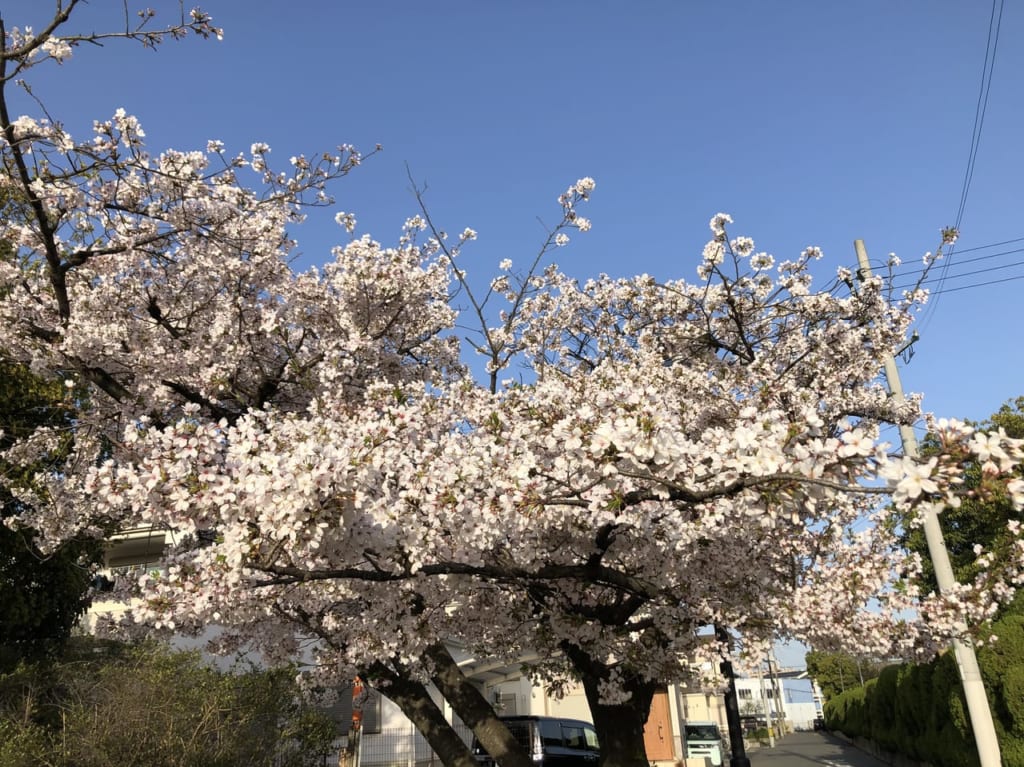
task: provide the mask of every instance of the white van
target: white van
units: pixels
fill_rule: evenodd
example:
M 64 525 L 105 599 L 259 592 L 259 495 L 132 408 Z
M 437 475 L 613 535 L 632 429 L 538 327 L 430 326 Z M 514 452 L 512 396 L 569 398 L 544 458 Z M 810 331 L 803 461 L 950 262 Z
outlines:
M 692 721 L 686 723 L 684 729 L 685 751 L 687 758 L 707 758 L 714 767 L 722 767 L 724 750 L 722 738 L 717 724 L 710 721 Z

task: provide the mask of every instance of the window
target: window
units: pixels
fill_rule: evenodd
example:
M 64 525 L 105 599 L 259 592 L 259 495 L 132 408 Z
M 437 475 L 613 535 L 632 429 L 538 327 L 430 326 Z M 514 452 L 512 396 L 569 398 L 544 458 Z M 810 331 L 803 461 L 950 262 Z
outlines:
M 738 698 L 744 700 L 752 700 L 753 695 L 751 689 L 745 689 L 741 688 L 737 690 Z
M 502 715 L 508 716 L 517 714 L 517 695 L 514 693 L 501 693 L 499 699 L 498 706 Z
M 688 724 L 684 728 L 686 742 L 693 741 L 720 740 L 720 735 L 717 725 L 711 723 L 701 724 Z
M 539 725 L 542 741 L 545 746 L 561 747 L 563 745 L 561 724 L 557 721 L 544 720 L 540 720 Z
M 583 729 L 587 749 L 595 751 L 599 751 L 599 743 L 596 732 L 593 728 L 585 726 Z
M 518 743 L 530 754 L 533 750 L 533 746 L 531 736 L 531 729 L 529 721 L 514 721 L 510 722 L 506 722 L 509 732 Z
M 562 733 L 565 745 L 568 748 L 582 749 L 586 746 L 582 727 L 562 724 Z

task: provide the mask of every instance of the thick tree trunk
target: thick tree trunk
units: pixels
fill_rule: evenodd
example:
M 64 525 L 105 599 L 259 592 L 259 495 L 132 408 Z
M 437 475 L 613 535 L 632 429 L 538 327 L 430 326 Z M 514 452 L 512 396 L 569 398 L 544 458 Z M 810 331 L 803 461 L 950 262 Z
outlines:
M 613 704 L 601 703 L 597 679 L 584 679 L 583 683 L 601 748 L 600 767 L 648 767 L 649 763 L 646 755 L 644 739 L 644 726 L 647 720 L 654 691 L 654 684 L 638 685 L 631 698 L 623 703 Z
M 627 675 L 624 684 L 628 699 L 620 703 L 602 702 L 600 692 L 601 683 L 609 678 L 612 666 L 596 660 L 578 647 L 566 646 L 567 655 L 580 676 L 588 702 L 601 749 L 599 767 L 649 767 L 644 740 L 644 726 L 649 715 L 652 701 L 657 684 L 636 675 Z
M 375 676 L 385 679 L 389 682 L 386 692 L 388 698 L 395 702 L 423 735 L 445 767 L 479 767 L 468 745 L 460 738 L 433 699 L 425 686 L 380 664 L 373 670 Z
M 434 665 L 433 681 L 460 719 L 473 730 L 479 742 L 501 767 L 534 767 L 532 760 L 521 745 L 517 742 L 495 713 L 493 708 L 480 692 L 465 676 L 443 643 L 437 643 L 428 649 L 426 656 Z

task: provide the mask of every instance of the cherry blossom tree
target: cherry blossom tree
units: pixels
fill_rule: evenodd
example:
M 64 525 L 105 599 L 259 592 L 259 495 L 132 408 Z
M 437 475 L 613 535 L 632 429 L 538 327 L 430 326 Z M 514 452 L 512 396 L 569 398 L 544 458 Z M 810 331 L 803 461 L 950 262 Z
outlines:
M 141 126 L 123 111 L 96 125 L 92 141 L 75 142 L 59 124 L 8 114 L 6 89 L 30 66 L 50 60 L 65 61 L 80 44 L 125 36 L 149 46 L 193 32 L 205 37 L 221 36 L 208 15 L 195 9 L 167 28 L 152 31 L 154 12 L 141 12 L 138 25 L 116 34 L 56 35 L 77 3 L 61 4 L 41 35 L 15 28 L 5 40 L 0 121 L 4 130 L 7 193 L 23 203 L 9 208 L 4 232 L 20 249 L 21 261 L 5 265 L 5 319 L 11 332 L 2 342 L 25 361 L 94 388 L 100 398 L 81 399 L 71 465 L 79 470 L 118 450 L 124 423 L 165 423 L 194 407 L 218 420 L 233 424 L 242 414 L 268 406 L 289 411 L 309 407 L 319 387 L 339 388 L 356 400 L 369 379 L 446 381 L 461 368 L 451 339 L 438 338 L 438 329 L 450 326 L 445 270 L 424 264 L 410 237 L 399 249 L 384 249 L 366 237 L 336 251 L 337 263 L 317 272 L 294 276 L 288 265 L 291 248 L 284 226 L 298 223 L 308 205 L 330 205 L 326 185 L 357 166 L 364 157 L 347 145 L 312 159 L 293 157 L 287 174 L 269 169 L 266 144 L 254 143 L 247 155 L 227 156 L 221 142 L 211 141 L 204 152 L 166 152 L 154 159 L 145 151 Z M 444 720 L 425 687 L 398 659 L 384 654 L 359 663 L 360 670 L 388 683 L 388 689 L 448 763 L 474 764 L 472 756 Z M 445 669 L 446 686 L 462 719 L 476 726 L 482 742 L 508 765 L 528 765 L 527 759 L 477 690 L 463 678 L 440 640 L 431 649 L 436 678 Z M 86 514 L 76 501 L 77 522 L 48 529 L 52 541 L 114 529 L 125 520 L 118 515 Z M 20 502 L 59 504 L 69 501 L 71 471 L 62 471 L 56 482 L 36 493 L 21 492 Z M 304 610 L 278 612 L 278 619 L 331 647 L 337 643 Z M 40 429 L 10 454 L 21 462 L 42 454 L 55 435 Z M 89 322 L 81 310 L 105 292 L 111 311 L 82 334 Z M 192 529 L 182 545 L 193 545 L 211 531 Z M 351 232 L 356 222 L 350 214 L 337 213 L 337 223 Z M 237 183 L 239 173 L 252 173 L 253 189 Z M 116 316 L 122 308 L 128 325 Z
M 812 281 L 817 248 L 778 264 L 717 214 L 693 280 L 651 278 L 573 280 L 548 259 L 574 233 L 592 228 L 581 212 L 596 184 L 580 178 L 559 197 L 560 217 L 536 256 L 519 267 L 504 261 L 482 293 L 462 261 L 476 233 L 447 238 L 424 211 L 409 220 L 393 248 L 361 236 L 337 247 L 324 265 L 298 274 L 289 265 L 290 234 L 306 205 L 331 205 L 328 186 L 362 162 L 355 148 L 291 160 L 288 171 L 272 169 L 265 144 L 236 155 L 214 141 L 203 151 L 148 153 L 135 118 L 120 111 L 81 142 L 47 119 L 10 116 L 0 91 L 5 183 L 24 206 L 0 228 L 20 257 L 0 268 L 0 343 L 11 357 L 90 389 L 76 420 L 73 454 L 59 472 L 41 472 L 21 499 L 34 511 L 22 519 L 54 541 L 120 526 L 154 525 L 172 533 L 166 571 L 132 583 L 132 619 L 149 630 L 194 633 L 219 625 L 219 649 L 252 648 L 282 662 L 311 647 L 324 682 L 368 671 L 413 695 L 432 679 L 451 702 L 467 691 L 444 642 L 517 663 L 532 651 L 528 672 L 552 685 L 581 681 L 602 741 L 602 765 L 645 765 L 642 729 L 657 684 L 690 677 L 703 659 L 716 662 L 731 650 L 706 634 L 738 637 L 753 653 L 781 637 L 873 655 L 927 656 L 954 632 L 963 616 L 978 627 L 1014 592 L 1020 564 L 945 595 L 917 593 L 919 560 L 899 546 L 901 524 L 915 525 L 925 512 L 959 504 L 964 465 L 979 459 L 1019 507 L 1024 501 L 1020 442 L 950 421 L 929 422 L 943 447 L 925 461 L 911 460 L 881 438 L 882 426 L 918 420 L 918 402 L 897 406 L 877 380 L 882 359 L 899 347 L 923 291 L 890 296 L 881 277 L 856 283 L 847 271 L 819 290 Z M 65 58 L 79 37 L 57 38 L 61 14 L 42 36 L 8 32 L 1 58 L 19 73 L 41 57 Z M 492 753 L 503 753 L 486 703 L 478 695 L 462 709 Z M 128 32 L 145 43 L 184 33 L 217 34 L 206 14 L 196 12 L 162 33 Z M 41 429 L 13 447 L 6 460 L 30 463 L 53 437 Z M 487 361 L 485 381 L 477 382 L 459 347 L 468 323 L 470 347 Z M 339 226 L 354 231 L 354 215 L 338 213 Z
M 80 399 L 70 468 L 80 470 L 116 449 L 124 423 L 166 422 L 192 403 L 227 423 L 267 403 L 288 409 L 305 407 L 316 362 L 331 357 L 335 366 L 321 385 L 359 390 L 366 374 L 443 380 L 447 374 L 434 366 L 458 365 L 448 341 L 435 339 L 437 326 L 446 326 L 449 313 L 436 269 L 423 269 L 409 248 L 385 251 L 369 240 L 349 243 L 347 263 L 296 279 L 287 266 L 292 246 L 284 227 L 301 221 L 304 206 L 330 204 L 325 183 L 346 174 L 364 158 L 350 146 L 312 159 L 293 157 L 287 174 L 270 170 L 266 160 L 268 146 L 255 142 L 247 155 L 227 156 L 221 143 L 211 140 L 205 152 L 166 152 L 154 159 L 143 148 L 141 126 L 122 111 L 97 125 L 91 141 L 77 142 L 57 123 L 9 114 L 7 91 L 29 67 L 51 60 L 62 62 L 80 45 L 123 37 L 153 48 L 167 38 L 221 36 L 208 15 L 196 8 L 167 27 L 153 29 L 155 12 L 146 10 L 117 33 L 64 34 L 63 28 L 79 0 L 60 4 L 40 35 L 28 27 L 5 30 L 0 58 L 0 124 L 4 130 L 5 198 L 21 204 L 5 204 L 4 234 L 18 249 L 19 260 L 4 264 L 5 349 L 38 368 L 57 372 L 78 392 L 77 380 L 95 392 Z M 378 657 L 368 668 L 391 684 L 389 689 L 451 763 L 472 764 L 472 757 L 458 739 L 427 725 L 442 718 L 424 685 Z M 43 458 L 55 439 L 67 437 L 41 428 L 9 453 L 14 465 L 29 466 L 30 457 Z M 112 311 L 81 335 L 82 308 L 105 292 Z M 62 470 L 58 483 L 38 493 L 20 492 L 18 510 L 31 502 L 62 503 L 58 486 L 75 471 Z M 84 514 L 76 501 L 75 508 L 90 535 L 116 528 L 122 519 Z M 303 293 L 329 295 L 347 307 L 336 313 L 329 304 L 301 305 Z M 494 754 L 515 750 L 509 734 L 485 738 Z M 74 522 L 62 531 L 50 528 L 52 542 L 79 535 Z M 271 316 L 298 310 L 319 316 L 287 319 L 277 326 Z M 251 172 L 256 190 L 238 185 L 237 174 Z M 142 344 L 133 351 L 121 338 L 123 330 Z M 130 318 L 118 331 L 115 304 Z M 355 219 L 339 212 L 338 223 L 351 230 Z M 335 349 L 322 351 L 321 340 Z

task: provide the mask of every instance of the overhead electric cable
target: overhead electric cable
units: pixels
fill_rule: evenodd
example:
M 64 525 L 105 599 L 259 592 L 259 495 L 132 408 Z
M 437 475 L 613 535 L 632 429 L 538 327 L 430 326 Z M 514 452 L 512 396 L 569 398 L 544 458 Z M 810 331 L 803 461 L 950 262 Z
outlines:
M 971 141 L 954 227 L 958 233 L 962 224 L 974 171 L 988 103 L 1001 25 L 1003 9 L 1003 0 L 993 0 L 990 16 L 984 61 L 978 95 Z M 954 251 L 955 245 L 950 250 L 945 261 L 939 268 L 940 283 L 935 295 L 941 294 L 942 280 L 948 271 Z M 932 301 L 924 312 L 918 324 L 923 327 L 929 321 L 937 306 L 937 301 Z
M 1024 279 L 1024 274 L 1010 277 L 1001 279 L 961 286 L 943 288 L 932 293 L 933 296 L 975 288 L 1005 283 L 1018 280 Z
M 1015 238 L 988 244 L 976 246 L 969 248 L 958 249 L 957 253 L 965 253 L 997 247 L 1018 242 L 1024 242 L 1024 237 Z
M 987 262 L 1010 255 L 1024 253 L 1024 247 L 1023 247 L 957 261 L 956 268 L 971 264 L 977 264 L 981 262 Z M 895 270 L 892 275 L 893 282 L 897 279 L 909 279 L 916 275 L 924 275 L 928 270 L 927 266 L 911 269 L 903 269 Z M 951 280 L 969 273 L 970 272 L 959 272 L 959 273 L 947 275 Z M 933 277 L 925 282 L 935 282 L 947 277 Z M 899 287 L 906 287 L 905 284 Z
M 1017 261 L 1008 264 L 1004 264 L 955 274 L 947 276 L 950 280 L 961 279 L 987 273 L 1024 265 L 1024 261 Z M 947 277 L 934 277 L 936 278 L 926 279 L 915 282 L 891 286 L 893 290 L 897 290 L 915 287 L 919 285 L 925 285 L 937 282 L 941 282 L 946 281 Z
M 1024 261 L 1017 260 L 1013 262 L 947 274 L 943 277 L 921 278 L 914 279 L 916 275 L 924 276 L 930 267 L 922 265 L 911 269 L 896 269 L 888 276 L 889 290 L 902 290 L 939 283 L 939 287 L 928 290 L 932 298 L 945 293 L 956 292 L 972 288 L 987 286 L 1024 279 L 1024 275 L 1016 275 L 997 280 L 991 280 L 967 285 L 945 286 L 945 281 L 962 280 L 982 274 L 1017 267 L 1024 267 Z M 1024 246 L 985 254 L 957 261 L 957 267 L 988 262 L 1007 256 L 1024 253 Z M 964 249 L 960 253 L 978 252 L 1008 244 L 1024 242 L 1024 236 Z M 841 298 L 848 295 L 849 287 L 839 283 L 829 290 Z M 887 263 L 879 261 L 873 265 L 878 269 L 887 269 Z
M 970 149 L 962 187 L 960 202 L 954 226 L 959 230 L 965 211 L 985 118 L 999 37 L 1003 7 L 1003 0 L 993 0 L 986 45 L 986 50 L 976 109 Z
M 1024 246 L 1021 247 L 982 255 L 973 258 L 958 260 L 957 266 L 991 260 L 1004 256 L 1024 252 Z M 914 274 L 922 273 L 928 270 L 928 266 L 921 266 L 911 269 L 900 269 L 896 272 L 898 276 L 908 276 Z M 960 253 L 973 252 L 977 252 L 980 248 L 976 248 L 968 250 L 960 251 Z

